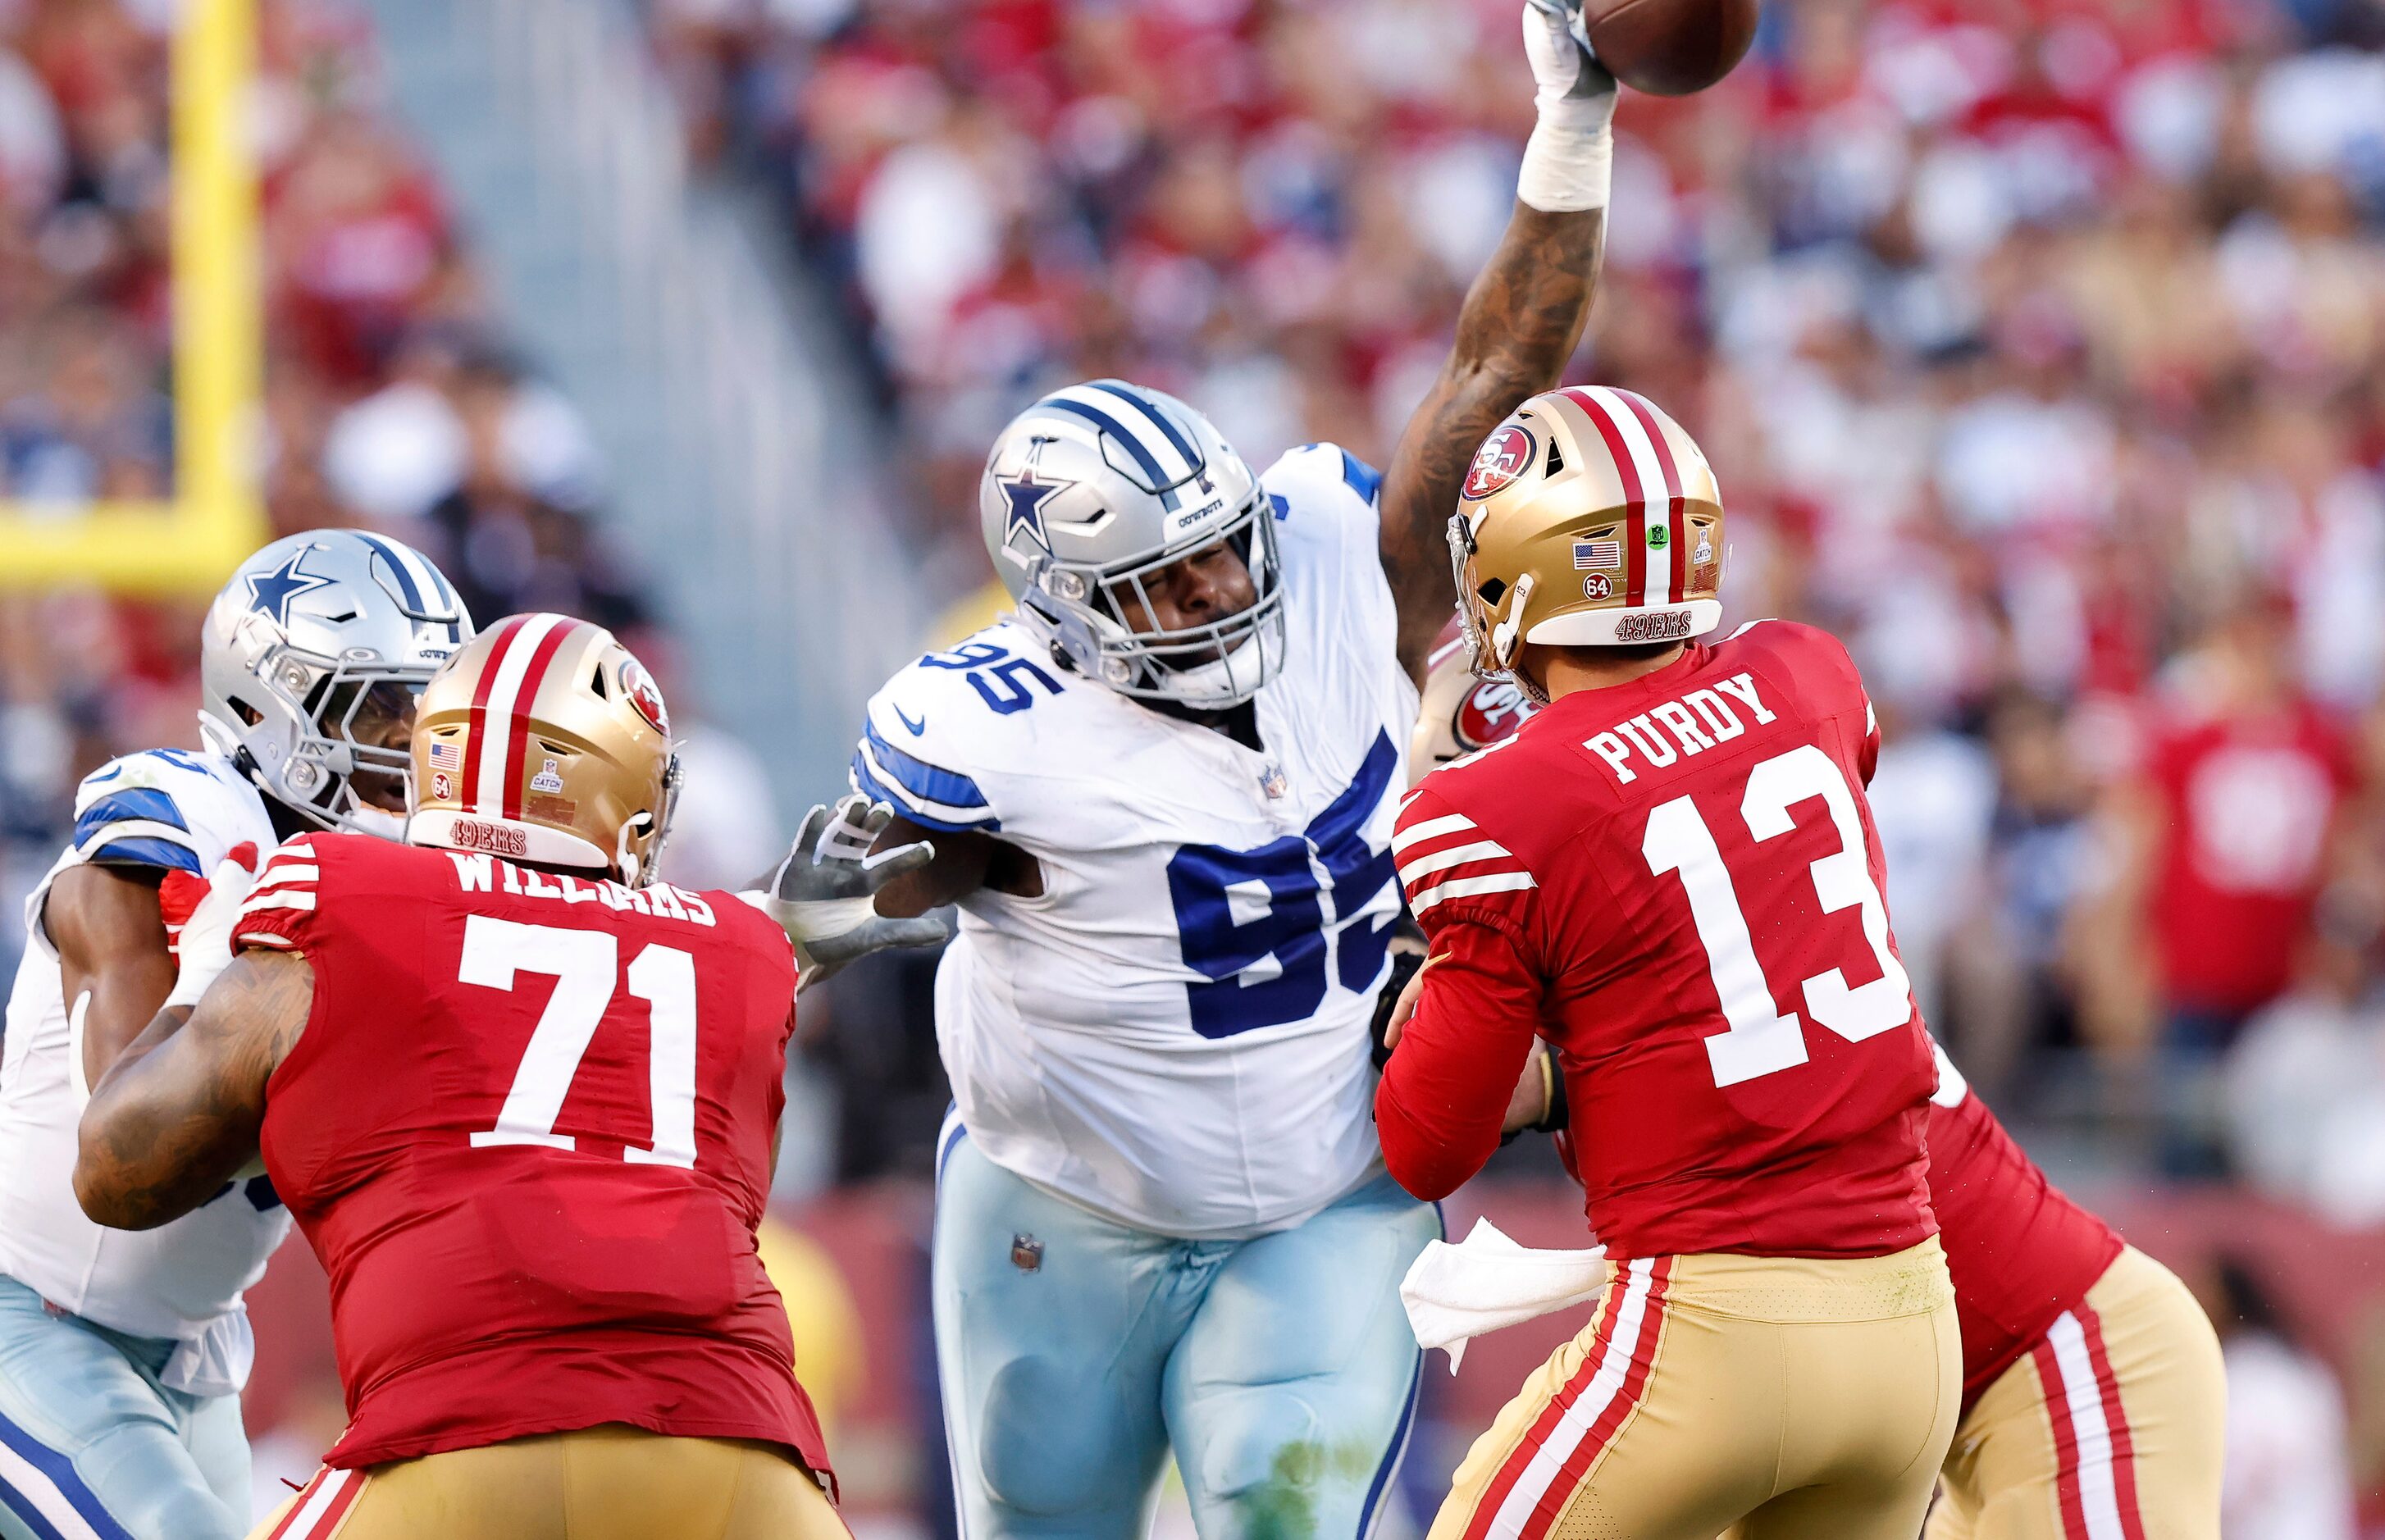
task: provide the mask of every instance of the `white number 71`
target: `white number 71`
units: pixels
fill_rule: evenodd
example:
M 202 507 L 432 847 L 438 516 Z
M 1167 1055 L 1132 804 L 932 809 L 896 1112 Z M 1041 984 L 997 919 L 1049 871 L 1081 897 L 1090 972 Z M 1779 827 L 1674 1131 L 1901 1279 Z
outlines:
M 554 976 L 557 984 L 535 1027 L 493 1128 L 471 1134 L 473 1148 L 524 1144 L 569 1150 L 576 1141 L 553 1130 L 574 1078 L 614 993 L 618 959 L 618 939 L 609 932 L 543 926 L 475 914 L 468 917 L 458 975 L 459 982 L 510 991 L 519 972 Z M 629 993 L 650 1004 L 650 1093 L 653 1147 L 625 1149 L 628 1161 L 691 1167 L 695 1163 L 695 991 L 693 956 L 682 950 L 649 943 L 626 970 Z

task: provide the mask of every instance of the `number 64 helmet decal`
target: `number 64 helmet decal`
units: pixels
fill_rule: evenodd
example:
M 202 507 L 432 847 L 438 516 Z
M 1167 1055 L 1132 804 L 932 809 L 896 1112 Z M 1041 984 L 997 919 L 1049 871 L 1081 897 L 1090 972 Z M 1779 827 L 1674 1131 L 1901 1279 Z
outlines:
M 1449 531 L 1459 612 L 1478 673 L 1510 675 L 1522 645 L 1615 645 L 1681 640 L 1713 630 L 1721 621 L 1722 503 L 1715 476 L 1695 441 L 1664 412 L 1637 393 L 1607 387 L 1565 388 L 1531 397 L 1486 439 L 1464 484 Z M 1517 677 L 1526 694 L 1543 700 L 1531 681 Z
M 413 733 L 415 806 L 407 829 L 408 842 L 605 873 L 634 888 L 651 882 L 668 831 L 681 776 L 660 691 L 638 660 L 605 628 L 560 615 L 534 614 L 507 617 L 462 649 L 424 688 Z

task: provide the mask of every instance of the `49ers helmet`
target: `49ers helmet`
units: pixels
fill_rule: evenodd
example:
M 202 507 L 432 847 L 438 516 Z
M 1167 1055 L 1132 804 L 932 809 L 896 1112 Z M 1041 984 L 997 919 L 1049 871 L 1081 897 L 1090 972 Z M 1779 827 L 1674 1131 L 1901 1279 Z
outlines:
M 509 616 L 462 648 L 424 688 L 413 727 L 414 805 L 406 838 L 415 845 L 493 853 L 511 860 L 605 872 L 632 888 L 651 882 L 668 827 L 681 777 L 661 692 L 644 668 L 608 631 L 593 624 L 552 613 Z
M 1522 645 L 1593 646 L 1684 640 L 1714 629 L 1721 622 L 1722 507 L 1718 486 L 1703 453 L 1679 425 L 1635 392 L 1604 386 L 1551 391 L 1530 399 L 1485 439 L 1469 469 L 1449 530 L 1460 612 L 1479 672 L 1511 675 Z M 1528 695 L 1539 688 L 1517 676 Z

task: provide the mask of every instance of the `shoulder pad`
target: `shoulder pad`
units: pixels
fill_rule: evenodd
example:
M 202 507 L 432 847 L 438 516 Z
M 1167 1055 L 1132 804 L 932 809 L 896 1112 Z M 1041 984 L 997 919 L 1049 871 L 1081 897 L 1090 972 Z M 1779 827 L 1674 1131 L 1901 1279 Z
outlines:
M 73 846 L 81 860 L 101 863 L 156 866 L 205 876 L 199 836 L 206 820 L 219 813 L 229 789 L 217 779 L 205 757 L 191 751 L 162 748 L 122 756 L 85 777 L 77 789 Z
M 894 806 L 905 818 L 931 829 L 999 831 L 1000 816 L 980 778 L 984 753 L 1010 723 L 1068 689 L 1071 681 L 1030 632 L 1003 623 L 978 633 L 952 649 L 926 654 L 895 675 L 870 701 L 849 774 L 854 789 Z

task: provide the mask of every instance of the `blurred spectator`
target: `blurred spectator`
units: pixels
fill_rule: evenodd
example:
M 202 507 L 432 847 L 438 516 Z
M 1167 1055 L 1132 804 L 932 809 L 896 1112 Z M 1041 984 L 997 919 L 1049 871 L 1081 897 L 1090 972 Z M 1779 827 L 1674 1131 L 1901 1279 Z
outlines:
M 2344 1458 L 2346 1417 L 2341 1391 L 2331 1372 L 2294 1335 L 2241 1258 L 2221 1257 L 2201 1293 L 2220 1335 L 2229 1387 L 2221 1526 L 2228 1540 L 2356 1540 L 2354 1493 Z

